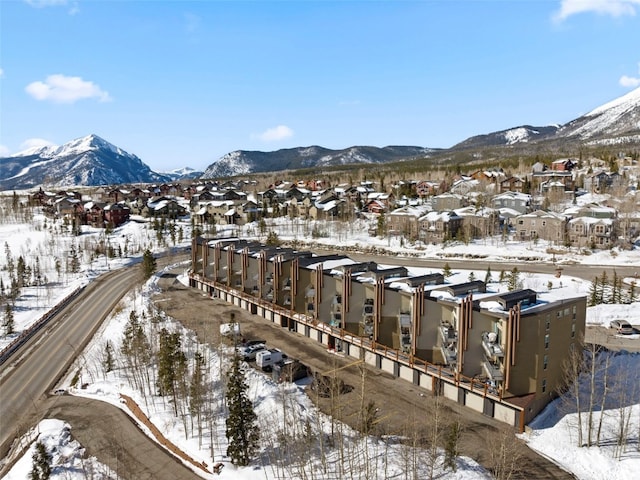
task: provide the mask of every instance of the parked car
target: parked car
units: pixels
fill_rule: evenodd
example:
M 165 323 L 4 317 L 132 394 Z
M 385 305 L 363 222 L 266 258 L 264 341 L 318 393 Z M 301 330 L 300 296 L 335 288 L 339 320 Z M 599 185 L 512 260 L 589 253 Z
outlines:
M 633 334 L 635 330 L 626 320 L 618 319 L 610 322 L 610 328 L 615 329 L 617 333 L 622 334 Z
M 247 345 L 238 347 L 237 351 L 241 358 L 246 361 L 255 360 L 257 354 L 261 351 L 266 350 L 265 344 L 253 344 L 251 345 Z
M 281 350 L 273 349 L 268 350 L 264 349 L 256 354 L 256 365 L 264 371 L 271 371 L 273 367 L 276 363 L 280 362 L 287 358 L 287 355 L 280 351 Z
M 294 382 L 304 378 L 310 375 L 310 369 L 298 360 L 289 359 L 273 365 L 273 379 L 278 382 Z

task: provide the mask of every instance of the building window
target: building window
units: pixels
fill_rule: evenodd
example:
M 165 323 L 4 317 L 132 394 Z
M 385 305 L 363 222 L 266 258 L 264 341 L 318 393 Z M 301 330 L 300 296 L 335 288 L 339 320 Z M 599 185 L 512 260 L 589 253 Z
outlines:
M 550 325 L 551 321 L 550 322 L 550 317 L 548 314 L 546 318 L 546 322 L 545 326 L 547 331 L 551 330 L 550 329 Z
M 548 334 L 546 334 L 544 338 L 544 341 L 545 349 L 548 349 L 549 347 L 550 339 L 550 335 Z
M 543 360 L 543 370 L 547 370 L 548 366 L 548 355 L 544 355 Z
M 576 328 L 576 327 L 575 323 L 572 323 L 572 325 L 571 338 L 575 338 Z
M 543 393 L 546 392 L 547 387 L 547 383 L 546 379 L 543 379 L 542 382 L 542 391 Z

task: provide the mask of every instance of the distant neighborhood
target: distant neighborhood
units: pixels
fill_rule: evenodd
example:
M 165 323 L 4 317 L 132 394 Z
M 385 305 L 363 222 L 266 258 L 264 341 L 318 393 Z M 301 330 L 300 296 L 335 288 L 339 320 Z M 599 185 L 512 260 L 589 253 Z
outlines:
M 83 193 L 67 190 L 51 192 L 40 189 L 29 196 L 31 204 L 42 206 L 49 216 L 67 218 L 72 225 L 88 225 L 99 228 L 114 228 L 128 221 L 132 217 L 172 219 L 190 217 L 197 233 L 211 233 L 219 226 L 239 226 L 266 218 L 284 217 L 311 220 L 336 220 L 349 221 L 357 217 L 370 219 L 369 234 L 380 236 L 401 236 L 409 242 L 438 243 L 453 241 L 469 242 L 474 239 L 500 235 L 527 242 L 548 241 L 559 246 L 591 249 L 630 248 L 640 236 L 640 201 L 637 194 L 638 180 L 638 160 L 623 156 L 609 161 L 563 158 L 548 163 L 536 162 L 527 173 L 518 175 L 495 169 L 453 174 L 447 178 L 400 180 L 384 183 L 384 179 L 332 184 L 323 179 L 281 180 L 262 186 L 256 180 L 239 178 L 225 181 L 194 180 L 189 183 L 168 183 L 153 185 L 95 187 Z M 603 200 L 578 205 L 576 198 L 586 194 L 600 195 Z

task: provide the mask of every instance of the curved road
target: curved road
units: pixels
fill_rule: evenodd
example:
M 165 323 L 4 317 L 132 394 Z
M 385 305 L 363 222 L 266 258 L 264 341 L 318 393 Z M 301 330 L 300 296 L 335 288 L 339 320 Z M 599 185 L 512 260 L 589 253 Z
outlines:
M 59 414 L 60 418 L 72 420 L 72 424 L 79 422 L 81 417 L 72 413 L 75 404 L 90 422 L 94 443 L 110 436 L 97 434 L 117 425 L 118 433 L 121 437 L 122 458 L 112 468 L 119 469 L 124 478 L 151 478 L 172 480 L 178 478 L 198 478 L 194 473 L 178 462 L 169 454 L 136 428 L 126 415 L 113 406 L 94 401 L 92 408 L 80 408 L 88 401 L 75 397 L 62 397 L 47 400 L 47 395 L 123 296 L 137 283 L 137 276 L 130 267 L 105 274 L 89 284 L 85 290 L 37 334 L 0 367 L 0 459 L 5 457 L 14 438 L 18 437 L 41 419 Z M 103 460 L 101 452 L 102 446 L 92 453 L 104 462 L 111 465 L 109 453 Z M 66 404 L 69 408 L 61 410 L 61 406 Z M 54 409 L 47 410 L 53 401 Z M 103 420 L 111 417 L 113 422 Z M 136 452 L 134 456 L 128 452 Z

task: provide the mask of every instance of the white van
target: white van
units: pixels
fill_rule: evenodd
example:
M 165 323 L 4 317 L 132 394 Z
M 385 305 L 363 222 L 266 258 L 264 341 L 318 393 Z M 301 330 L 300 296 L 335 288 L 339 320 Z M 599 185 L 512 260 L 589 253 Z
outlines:
M 256 365 L 264 371 L 268 371 L 272 370 L 273 365 L 281 361 L 285 358 L 287 358 L 286 354 L 283 354 L 280 350 L 274 349 L 267 350 L 262 350 L 256 353 Z

